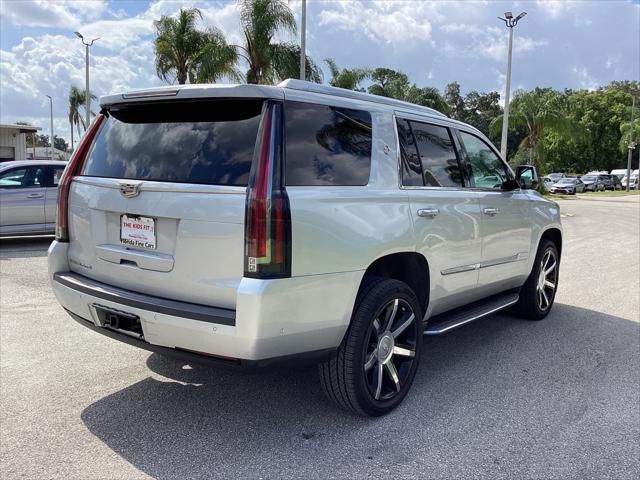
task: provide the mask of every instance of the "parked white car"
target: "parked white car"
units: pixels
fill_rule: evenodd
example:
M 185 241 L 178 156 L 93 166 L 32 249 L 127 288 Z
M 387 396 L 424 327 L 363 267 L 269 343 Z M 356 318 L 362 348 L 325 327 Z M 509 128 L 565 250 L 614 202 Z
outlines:
M 559 206 L 532 190 L 521 189 L 514 174 L 482 132 L 433 110 L 394 100 L 290 79 L 277 86 L 237 85 L 174 86 L 102 97 L 100 113 L 74 156 L 61 185 L 56 240 L 49 249 L 49 271 L 54 293 L 67 312 L 83 326 L 135 346 L 196 361 L 209 361 L 234 367 L 257 366 L 304 359 L 318 362 L 321 381 L 329 398 L 342 407 L 362 415 L 379 416 L 397 407 L 409 390 L 421 359 L 423 334 L 438 335 L 509 306 L 533 321 L 548 316 L 557 290 L 562 239 Z M 533 167 L 522 168 L 531 182 Z
M 631 175 L 629 185 L 629 189 L 631 190 L 638 189 L 639 178 L 638 175 Z M 623 190 L 627 188 L 628 178 L 627 180 L 626 174 L 621 181 L 622 186 Z
M 58 184 L 67 163 L 60 161 L 49 161 L 23 160 L 0 163 L 0 236 L 4 236 L 44 234 L 53 234 L 55 230 L 55 221 Z

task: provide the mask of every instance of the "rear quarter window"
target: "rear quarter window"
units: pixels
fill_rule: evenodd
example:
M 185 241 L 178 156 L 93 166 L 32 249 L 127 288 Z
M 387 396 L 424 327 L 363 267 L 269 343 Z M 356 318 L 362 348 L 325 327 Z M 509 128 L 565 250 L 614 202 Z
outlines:
M 184 183 L 241 186 L 247 186 L 256 140 L 263 100 L 217 100 L 215 101 L 163 102 L 130 105 L 110 110 L 108 119 L 102 127 L 81 173 L 88 176 Z
M 372 145 L 372 125 L 371 114 L 366 111 L 299 102 L 288 101 L 285 105 L 286 166 L 285 171 L 286 184 L 290 186 L 363 186 L 369 182 Z

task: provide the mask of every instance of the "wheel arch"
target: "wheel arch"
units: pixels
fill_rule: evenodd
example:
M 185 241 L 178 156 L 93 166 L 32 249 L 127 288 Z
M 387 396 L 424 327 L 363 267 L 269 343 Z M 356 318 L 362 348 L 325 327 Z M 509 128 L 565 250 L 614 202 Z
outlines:
M 551 227 L 544 230 L 541 235 L 537 245 L 539 246 L 542 241 L 547 239 L 553 241 L 556 246 L 558 250 L 558 256 L 561 257 L 562 249 L 562 232 L 559 228 L 555 227 Z
M 422 254 L 413 251 L 411 252 L 401 252 L 389 254 L 380 257 L 373 261 L 367 268 L 362 278 L 358 292 L 358 296 L 362 288 L 365 283 L 365 279 L 372 276 L 397 279 L 407 284 L 415 293 L 420 303 L 421 313 L 424 317 L 430 298 L 430 272 L 427 260 Z

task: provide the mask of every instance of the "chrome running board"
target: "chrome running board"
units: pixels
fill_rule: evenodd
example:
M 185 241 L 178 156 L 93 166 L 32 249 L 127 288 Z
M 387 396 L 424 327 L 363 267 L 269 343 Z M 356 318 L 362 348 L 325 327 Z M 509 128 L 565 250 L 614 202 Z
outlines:
M 510 293 L 502 294 L 462 307 L 438 315 L 428 320 L 424 335 L 438 335 L 443 334 L 461 326 L 492 314 L 517 303 L 519 299 L 519 294 L 511 292 Z

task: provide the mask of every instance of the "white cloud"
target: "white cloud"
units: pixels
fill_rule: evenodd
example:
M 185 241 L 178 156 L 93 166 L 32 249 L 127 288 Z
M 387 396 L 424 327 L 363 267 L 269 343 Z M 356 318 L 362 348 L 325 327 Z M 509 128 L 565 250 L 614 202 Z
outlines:
M 361 32 L 371 39 L 399 46 L 405 45 L 408 40 L 427 42 L 431 42 L 432 20 L 441 18 L 436 2 L 371 1 L 367 2 L 357 1 L 330 3 L 320 11 L 319 22 L 321 26 L 334 26 L 339 29 L 351 32 Z
M 478 55 L 500 62 L 505 61 L 508 47 L 508 29 L 495 26 L 481 26 L 470 24 L 446 24 L 441 26 L 440 30 L 448 34 L 448 38 L 441 47 L 448 52 L 461 56 Z M 514 53 L 527 53 L 548 45 L 547 40 L 536 40 L 520 35 L 514 31 L 513 49 Z
M 570 0 L 536 0 L 537 6 L 545 13 L 552 18 L 558 18 L 562 15 L 567 13 L 579 5 L 579 2 L 574 1 Z
M 572 73 L 577 79 L 581 88 L 589 90 L 593 90 L 597 89 L 600 85 L 596 78 L 592 75 L 587 67 L 583 65 L 577 65 L 572 68 Z
M 506 29 L 502 29 L 498 27 L 489 27 L 486 31 L 482 39 L 480 39 L 476 49 L 480 54 L 497 61 L 501 61 L 505 60 L 507 55 L 508 43 Z M 540 47 L 545 46 L 549 43 L 544 40 L 535 40 L 528 37 L 518 36 L 514 35 L 513 46 L 514 53 L 521 53 L 530 52 Z
M 0 10 L 3 23 L 7 22 L 16 26 L 43 27 L 54 27 L 67 26 L 73 28 L 85 21 L 98 18 L 107 10 L 107 0 L 58 0 L 54 1 L 48 0 L 34 0 L 30 2 L 18 0 L 0 0 Z

